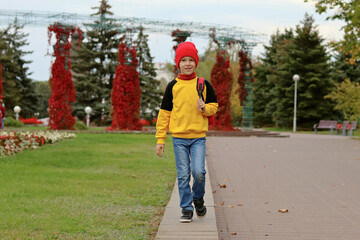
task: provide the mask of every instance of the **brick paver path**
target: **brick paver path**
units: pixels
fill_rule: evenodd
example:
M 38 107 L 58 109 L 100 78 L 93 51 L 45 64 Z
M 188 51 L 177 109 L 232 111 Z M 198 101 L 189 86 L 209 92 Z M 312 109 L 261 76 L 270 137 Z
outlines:
M 214 199 L 217 224 L 220 239 L 228 239 L 255 240 L 262 239 L 291 240 L 295 239 L 308 240 L 337 240 L 360 239 L 360 141 L 354 140 L 341 136 L 329 136 L 309 134 L 291 134 L 289 138 L 207 137 L 207 159 Z M 288 213 L 279 213 L 278 209 L 288 209 Z M 224 183 L 227 188 L 220 188 Z

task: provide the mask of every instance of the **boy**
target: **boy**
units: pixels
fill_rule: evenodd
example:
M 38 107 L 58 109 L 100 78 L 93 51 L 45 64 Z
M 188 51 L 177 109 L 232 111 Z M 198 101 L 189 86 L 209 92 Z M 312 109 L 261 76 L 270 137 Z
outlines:
M 183 42 L 177 47 L 175 59 L 176 65 L 180 70 L 179 76 L 167 85 L 160 109 L 156 126 L 157 131 L 156 134 L 157 142 L 156 151 L 157 155 L 161 157 L 164 152 L 165 142 L 168 130 L 172 133 L 173 145 L 177 172 L 177 176 L 180 199 L 180 206 L 182 210 L 182 214 L 179 221 L 183 223 L 191 222 L 194 208 L 192 204 L 194 202 L 196 214 L 200 218 L 205 216 L 207 211 L 204 205 L 203 197 L 205 193 L 205 149 L 206 141 L 205 137 L 208 129 L 208 117 L 216 113 L 218 105 L 214 90 L 208 81 L 204 80 L 204 89 L 202 93 L 202 99 L 199 97 L 197 89 L 197 77 L 195 71 L 199 60 L 196 47 L 192 42 Z M 189 183 L 192 172 L 193 180 L 193 185 L 191 190 Z

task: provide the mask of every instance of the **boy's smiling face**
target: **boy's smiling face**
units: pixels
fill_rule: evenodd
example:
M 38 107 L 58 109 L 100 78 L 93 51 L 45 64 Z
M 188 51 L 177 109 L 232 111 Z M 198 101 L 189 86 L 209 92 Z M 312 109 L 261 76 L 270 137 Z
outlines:
M 182 58 L 179 63 L 179 67 L 181 72 L 181 74 L 190 75 L 194 72 L 196 68 L 196 64 L 195 60 L 192 57 L 186 56 Z

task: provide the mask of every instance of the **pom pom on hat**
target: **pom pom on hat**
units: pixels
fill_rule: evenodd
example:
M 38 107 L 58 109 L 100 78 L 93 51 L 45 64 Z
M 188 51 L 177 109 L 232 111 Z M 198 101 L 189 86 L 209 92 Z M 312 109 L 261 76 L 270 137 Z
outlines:
M 177 67 L 179 68 L 179 64 L 181 59 L 184 57 L 188 56 L 193 58 L 195 60 L 196 66 L 197 67 L 199 61 L 198 52 L 195 46 L 192 42 L 184 42 L 179 44 L 176 50 L 175 62 Z

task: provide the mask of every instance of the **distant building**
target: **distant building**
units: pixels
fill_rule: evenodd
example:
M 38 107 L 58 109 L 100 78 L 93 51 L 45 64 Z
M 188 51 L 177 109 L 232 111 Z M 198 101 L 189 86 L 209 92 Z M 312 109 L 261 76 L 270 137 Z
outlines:
M 156 71 L 157 76 L 156 79 L 160 81 L 160 88 L 164 93 L 166 88 L 166 87 L 168 83 L 174 79 L 174 74 L 166 69 L 166 63 L 154 63 L 154 64 Z
M 174 79 L 174 78 L 173 74 L 167 71 L 165 67 L 166 65 L 166 63 L 156 63 L 154 64 L 156 71 L 157 75 L 157 79 L 161 81 L 164 81 L 162 80 L 163 78 L 166 82 L 167 83 Z

